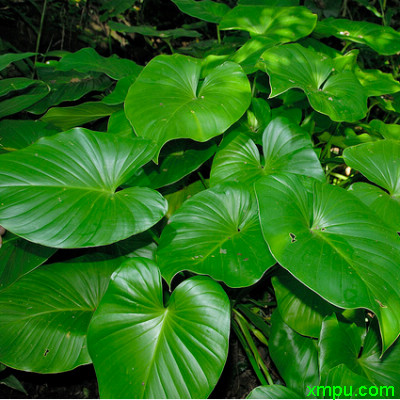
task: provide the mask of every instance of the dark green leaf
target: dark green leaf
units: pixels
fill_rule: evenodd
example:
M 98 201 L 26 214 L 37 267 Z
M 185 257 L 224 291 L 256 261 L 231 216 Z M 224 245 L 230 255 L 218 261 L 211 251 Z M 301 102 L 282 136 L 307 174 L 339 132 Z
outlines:
M 70 370 L 80 365 L 92 362 L 86 347 L 86 335 L 89 322 L 102 296 L 106 290 L 111 274 L 120 263 L 121 259 L 106 260 L 103 256 L 97 256 L 79 258 L 66 262 L 42 266 L 34 270 L 0 293 L 0 306 L 2 311 L 0 315 L 0 358 L 1 362 L 11 367 L 28 371 L 44 373 L 54 373 Z
M 274 261 L 262 236 L 258 218 L 258 211 L 257 204 L 253 195 L 241 185 L 231 182 L 200 192 L 185 202 L 179 210 L 173 215 L 161 236 L 157 256 L 163 277 L 170 283 L 175 274 L 183 270 L 188 270 L 201 274 L 206 274 L 217 280 L 221 280 L 231 287 L 242 287 L 251 285 L 258 281 L 266 270 L 273 265 Z
M 344 308 L 366 308 L 378 315 L 385 350 L 395 341 L 400 331 L 400 272 L 398 266 L 400 262 L 400 239 L 396 232 L 386 227 L 355 197 L 344 189 L 295 175 L 266 176 L 254 184 L 259 204 L 261 224 L 264 236 L 276 260 L 302 282 L 334 305 Z
M 196 18 L 209 22 L 216 23 L 220 22 L 221 18 L 231 9 L 225 4 L 216 2 L 209 0 L 202 0 L 198 1 L 192 0 L 172 0 L 182 12 Z
M 35 55 L 37 53 L 28 52 L 24 52 L 26 53 L 11 53 L 0 55 L 0 71 L 6 68 L 9 64 Z
M 157 152 L 156 159 L 161 148 L 165 143 L 173 139 L 184 138 L 190 138 L 194 140 L 204 142 L 222 133 L 241 117 L 250 104 L 251 94 L 249 82 L 239 65 L 231 62 L 227 62 L 211 70 L 204 80 L 200 81 L 202 70 L 201 61 L 196 59 L 180 55 L 166 56 L 154 57 L 149 63 L 129 90 L 125 105 L 125 111 L 138 136 L 148 138 L 157 143 Z
M 175 289 L 165 307 L 163 303 L 163 294 L 161 276 L 156 264 L 146 258 L 136 258 L 126 262 L 114 273 L 108 289 L 90 324 L 88 339 L 89 349 L 95 366 L 101 397 L 106 398 L 206 398 L 211 392 L 218 380 L 223 368 L 227 357 L 230 322 L 230 305 L 228 297 L 217 283 L 205 277 L 196 277 L 186 280 Z

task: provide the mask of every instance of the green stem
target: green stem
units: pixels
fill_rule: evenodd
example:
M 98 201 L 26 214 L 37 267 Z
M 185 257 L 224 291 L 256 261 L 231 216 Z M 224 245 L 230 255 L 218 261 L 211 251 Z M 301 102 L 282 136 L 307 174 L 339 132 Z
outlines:
M 209 186 L 201 173 L 201 172 L 198 171 L 197 173 L 205 189 L 209 189 Z
M 170 40 L 165 38 L 163 39 L 168 46 L 171 52 L 171 54 L 175 54 L 174 48 L 173 48 Z
M 36 42 L 35 53 L 37 53 L 39 52 L 40 43 L 41 39 L 44 22 L 44 20 L 46 12 L 47 4 L 47 0 L 44 0 L 41 16 L 40 24 Z M 37 54 L 36 54 L 34 60 L 34 64 L 33 77 L 35 76 L 36 72 Z
M 221 44 L 221 38 L 219 26 L 217 24 L 217 38 L 218 44 Z

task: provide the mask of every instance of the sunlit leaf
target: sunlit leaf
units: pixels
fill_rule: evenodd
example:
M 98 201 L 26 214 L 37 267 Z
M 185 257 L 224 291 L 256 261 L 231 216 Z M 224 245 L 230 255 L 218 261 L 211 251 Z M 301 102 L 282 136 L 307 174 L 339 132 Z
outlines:
M 182 12 L 191 16 L 205 21 L 214 23 L 218 23 L 221 19 L 230 9 L 227 5 L 222 3 L 218 3 L 214 1 L 208 0 L 202 0 L 198 1 L 192 0 L 171 0 Z

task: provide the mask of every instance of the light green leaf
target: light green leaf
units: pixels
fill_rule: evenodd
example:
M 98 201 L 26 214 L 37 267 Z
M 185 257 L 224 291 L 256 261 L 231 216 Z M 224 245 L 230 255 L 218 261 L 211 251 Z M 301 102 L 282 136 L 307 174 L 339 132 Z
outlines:
M 353 195 L 341 188 L 294 175 L 266 176 L 254 183 L 259 205 L 262 231 L 272 253 L 278 262 L 302 282 L 334 305 L 344 308 L 366 308 L 374 312 L 379 319 L 384 351 L 396 340 L 400 331 L 400 272 L 398 266 L 400 262 L 400 239 L 395 231 L 386 227 Z
M 244 186 L 231 182 L 201 192 L 186 201 L 182 206 L 172 217 L 169 224 L 164 229 L 161 236 L 157 255 L 162 275 L 170 283 L 175 274 L 183 270 L 188 270 L 200 274 L 206 274 L 217 280 L 222 281 L 230 287 L 242 287 L 251 285 L 258 281 L 266 270 L 273 265 L 274 261 L 262 236 L 258 218 L 258 208 L 254 197 Z
M 355 68 L 355 73 L 357 77 L 361 84 L 364 88 L 368 97 L 371 96 L 379 96 L 387 94 L 395 93 L 400 91 L 400 83 L 394 79 L 392 74 L 384 73 L 379 70 L 375 70 L 371 69 L 363 70 L 358 67 Z
M 58 130 L 51 128 L 43 122 L 38 120 L 35 121 L 31 120 L 13 120 L 5 119 L 0 121 L 0 153 L 22 149 L 34 143 L 40 138 L 44 136 L 50 136 L 58 133 Z
M 382 140 L 374 142 L 367 143 L 345 149 L 343 156 L 346 163 L 351 167 L 359 171 L 370 180 L 388 191 L 388 193 L 384 192 L 377 188 L 372 188 L 366 189 L 365 184 L 361 186 L 362 193 L 369 195 L 365 198 L 365 203 L 370 206 L 374 210 L 386 221 L 398 231 L 400 231 L 399 217 L 400 201 L 400 166 L 399 162 L 400 156 L 400 142 L 395 140 Z M 360 184 L 355 187 L 360 189 Z
M 259 36 L 265 36 L 278 42 L 284 42 L 295 41 L 310 34 L 313 30 L 317 21 L 317 16 L 313 14 L 305 7 L 277 7 L 261 5 L 260 6 L 252 5 L 238 5 L 223 17 L 220 24 L 220 30 L 244 30 L 250 33 L 252 37 Z
M 121 109 L 120 105 L 111 106 L 100 102 L 87 102 L 75 106 L 65 107 L 54 107 L 49 109 L 45 115 L 41 117 L 42 121 L 52 125 L 63 130 L 67 130 L 77 126 L 80 126 L 85 124 L 108 116 L 116 111 Z
M 108 24 L 110 28 L 118 32 L 131 33 L 137 33 L 146 36 L 158 37 L 166 39 L 175 39 L 183 37 L 188 37 L 197 38 L 203 36 L 198 32 L 193 30 L 189 30 L 181 28 L 165 30 L 158 30 L 154 27 L 146 25 L 140 26 L 129 26 L 118 22 L 110 21 Z
M 132 127 L 125 114 L 125 111 L 122 109 L 111 114 L 108 122 L 107 131 L 111 134 L 130 137 L 132 138 L 136 136 L 135 135 Z
M 270 7 L 281 7 L 294 6 L 298 6 L 299 4 L 299 0 L 238 0 L 238 4 L 241 5 L 262 5 Z
M 33 145 L 25 149 L 0 156 L 0 224 L 6 229 L 28 240 L 48 246 L 66 248 L 98 246 L 115 242 L 146 230 L 160 220 L 167 210 L 166 202 L 159 193 L 147 188 L 131 188 L 115 192 L 117 188 L 129 178 L 131 174 L 154 156 L 154 147 L 146 140 L 140 138 L 130 139 L 82 129 L 76 129 L 47 138 L 43 138 Z
M 109 287 L 90 324 L 88 338 L 89 350 L 94 363 L 101 397 L 106 398 L 207 398 L 218 381 L 227 357 L 230 323 L 230 305 L 228 297 L 217 283 L 205 277 L 194 277 L 183 282 L 174 291 L 166 304 L 163 303 L 163 292 L 160 272 L 154 262 L 144 258 L 136 258 L 126 262 L 113 274 Z
M 115 105 L 123 103 L 130 87 L 136 79 L 138 77 L 135 75 L 130 75 L 132 76 L 127 76 L 118 80 L 114 89 L 113 92 L 103 98 L 102 102 L 109 105 Z
M 307 133 L 297 125 L 284 118 L 279 117 L 272 120 L 264 131 L 262 140 L 263 146 L 263 156 L 261 156 L 255 143 L 244 133 L 237 133 L 232 141 L 216 154 L 212 167 L 210 177 L 211 187 L 226 181 L 241 182 L 252 188 L 255 181 L 264 176 L 284 172 L 289 172 L 301 175 L 306 175 L 324 181 L 325 176 L 320 163 Z
M 8 366 L 26 371 L 45 373 L 55 373 L 70 370 L 82 364 L 87 364 L 91 362 L 86 345 L 86 338 L 87 330 L 91 317 L 107 287 L 111 274 L 120 263 L 121 259 L 108 260 L 103 256 L 98 255 L 94 257 L 83 257 L 60 263 L 42 266 L 34 270 L 0 293 L 0 329 L 2 333 L 0 337 L 0 361 Z
M 202 142 L 206 141 L 222 133 L 241 117 L 250 104 L 251 94 L 249 82 L 239 65 L 231 62 L 227 62 L 211 70 L 204 80 L 200 81 L 202 69 L 201 61 L 196 59 L 180 55 L 167 56 L 163 55 L 154 58 L 148 64 L 129 90 L 125 105 L 126 116 L 133 126 L 138 136 L 149 138 L 157 144 L 156 161 L 162 145 L 173 139 L 188 138 Z
M 254 388 L 247 397 L 247 399 L 299 399 L 304 398 L 304 395 L 296 392 L 284 386 L 273 384 L 275 385 L 261 386 Z
M 51 256 L 55 253 L 56 250 L 52 248 L 46 247 L 29 242 L 8 232 L 2 237 L 2 245 L 0 251 L 0 290 L 2 290 L 11 284 L 19 278 L 42 264 Z
M 317 34 L 325 36 L 334 36 L 342 40 L 348 40 L 357 43 L 365 44 L 370 47 L 378 53 L 384 55 L 393 55 L 400 51 L 400 33 L 388 26 L 384 26 L 364 21 L 353 21 L 346 19 L 328 18 L 318 22 L 315 31 Z
M 28 52 L 24 52 L 26 53 L 11 53 L 0 55 L 0 71 L 6 68 L 9 64 L 35 55 L 37 53 Z
M 198 1 L 192 0 L 171 0 L 182 12 L 196 18 L 209 22 L 216 23 L 220 22 L 221 18 L 231 9 L 225 4 L 216 2 L 209 0 L 202 0 Z
M 367 97 L 363 88 L 354 74 L 349 71 L 334 73 L 334 60 L 305 48 L 298 44 L 288 44 L 271 48 L 264 53 L 258 66 L 269 74 L 270 79 L 271 91 L 270 97 L 274 97 L 293 88 L 301 88 L 307 96 L 311 106 L 320 113 L 328 115 L 333 121 L 356 121 L 363 118 L 367 111 Z
M 90 71 L 106 73 L 110 78 L 118 80 L 124 77 L 133 75 L 137 76 L 143 68 L 130 60 L 120 58 L 114 55 L 108 58 L 100 56 L 93 48 L 84 48 L 77 51 L 63 56 L 57 65 L 57 69 L 61 71 L 67 71 L 74 70 L 85 73 Z
M 278 310 L 275 310 L 271 318 L 271 332 L 268 346 L 270 355 L 281 376 L 284 380 L 288 388 L 300 393 L 306 393 L 308 386 L 313 386 L 318 384 L 319 380 L 318 353 L 316 340 L 301 335 L 297 333 L 284 322 Z

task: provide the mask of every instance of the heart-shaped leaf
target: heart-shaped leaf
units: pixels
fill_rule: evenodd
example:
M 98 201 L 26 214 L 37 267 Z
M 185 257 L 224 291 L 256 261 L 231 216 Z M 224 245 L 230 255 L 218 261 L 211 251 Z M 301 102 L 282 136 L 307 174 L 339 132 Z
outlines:
M 316 340 L 300 335 L 283 322 L 278 310 L 275 310 L 271 318 L 271 332 L 269 340 L 269 350 L 271 358 L 285 382 L 287 387 L 299 393 L 306 393 L 307 387 L 317 385 L 319 380 L 318 353 Z
M 323 319 L 334 312 L 339 313 L 344 310 L 338 308 L 327 302 L 314 292 L 310 290 L 286 271 L 282 269 L 273 277 L 272 281 L 275 291 L 276 298 L 278 303 L 278 310 L 285 323 L 291 328 L 302 335 L 317 338 L 319 337 L 322 325 Z
M 295 175 L 266 176 L 254 183 L 259 205 L 262 231 L 272 253 L 278 262 L 302 282 L 334 305 L 344 308 L 366 308 L 373 311 L 379 319 L 385 351 L 396 339 L 400 331 L 400 272 L 398 266 L 400 262 L 400 239 L 395 231 L 386 227 L 354 196 L 344 189 Z
M 92 362 L 86 347 L 86 338 L 87 330 L 91 317 L 107 287 L 110 275 L 120 263 L 122 259 L 113 259 L 107 260 L 103 255 L 87 256 L 61 263 L 45 265 L 37 268 L 0 293 L 0 307 L 2 311 L 0 315 L 0 361 L 5 364 L 14 368 L 29 371 L 44 373 L 55 373 L 70 370 L 80 365 Z
M 162 233 L 157 254 L 161 271 L 164 278 L 170 283 L 175 274 L 183 270 L 188 270 L 201 274 L 206 274 L 217 280 L 221 280 L 231 287 L 242 287 L 251 285 L 258 281 L 266 270 L 273 265 L 274 261 L 262 236 L 258 216 L 258 208 L 254 195 L 244 187 L 234 182 L 229 182 L 201 192 L 186 201 L 182 206 L 172 217 Z
M 390 397 L 398 398 L 400 392 L 399 388 L 400 384 L 400 376 L 398 372 L 398 365 L 400 358 L 400 343 L 398 339 L 389 350 L 381 357 L 381 348 L 379 330 L 375 320 L 372 322 L 364 341 L 356 326 L 342 323 L 333 316 L 326 319 L 323 324 L 320 341 L 320 354 L 321 380 L 323 381 L 331 369 L 339 365 L 344 364 L 353 372 L 367 379 L 374 384 L 387 388 L 391 386 L 394 393 L 389 393 Z
M 25 149 L 0 156 L 0 224 L 8 230 L 24 238 L 47 246 L 66 248 L 96 246 L 112 243 L 148 229 L 162 218 L 167 208 L 166 202 L 160 194 L 148 188 L 130 188 L 116 192 L 117 188 L 128 179 L 131 174 L 154 156 L 154 147 L 146 140 L 140 138 L 130 139 L 77 128 L 71 131 L 40 139 L 37 143 Z
M 353 72 L 347 71 L 335 73 L 333 60 L 312 50 L 305 48 L 298 44 L 289 44 L 274 47 L 263 53 L 258 67 L 267 72 L 270 78 L 271 92 L 270 97 L 274 97 L 293 88 L 301 88 L 307 96 L 311 106 L 317 111 L 328 116 L 335 121 L 356 121 L 363 118 L 367 111 L 367 95 Z
M 144 258 L 136 258 L 126 262 L 113 274 L 109 287 L 90 324 L 88 339 L 89 351 L 94 363 L 99 384 L 100 395 L 104 398 L 206 398 L 211 392 L 218 380 L 223 368 L 227 357 L 230 324 L 230 305 L 228 297 L 217 283 L 207 277 L 196 277 L 186 280 L 175 289 L 165 306 L 163 302 L 163 292 L 160 272 L 154 262 Z
M 69 71 L 74 70 L 85 73 L 91 71 L 104 73 L 113 79 L 119 80 L 124 77 L 133 75 L 137 76 L 143 68 L 130 60 L 126 59 L 122 59 L 114 55 L 108 58 L 100 56 L 93 48 L 83 48 L 78 51 L 66 55 L 61 59 L 57 65 L 57 69 L 61 71 Z
M 216 154 L 212 166 L 210 178 L 211 186 L 227 181 L 234 181 L 243 183 L 250 187 L 260 178 L 266 175 L 287 172 L 310 176 L 323 181 L 325 180 L 325 176 L 308 134 L 297 125 L 284 118 L 279 117 L 272 120 L 264 131 L 262 140 L 263 146 L 263 156 L 262 158 L 255 143 L 245 133 L 238 133 L 232 141 Z
M 296 392 L 284 386 L 273 384 L 275 385 L 261 386 L 257 387 L 251 391 L 247 398 L 248 399 L 299 399 L 304 398 L 304 395 Z
M 197 141 L 204 142 L 222 133 L 241 117 L 250 104 L 251 96 L 249 81 L 238 64 L 226 62 L 210 71 L 202 82 L 200 81 L 202 69 L 201 60 L 180 55 L 166 56 L 162 55 L 154 58 L 146 67 L 129 90 L 125 104 L 125 111 L 138 136 L 153 140 L 157 145 L 156 160 L 162 146 L 169 140 L 181 138 L 190 138 Z
M 400 33 L 388 26 L 384 26 L 364 21 L 353 21 L 346 19 L 327 18 L 317 24 L 315 32 L 324 36 L 334 36 L 342 40 L 347 40 L 358 43 L 364 44 L 370 47 L 380 54 L 385 55 L 393 55 L 400 51 Z
M 387 193 L 375 187 L 366 187 L 366 184 L 358 184 L 353 187 L 363 201 L 382 217 L 386 221 L 398 231 L 400 231 L 399 215 L 400 205 L 400 142 L 395 140 L 381 140 L 379 141 L 367 143 L 345 149 L 343 156 L 346 163 L 351 167 L 359 171 L 370 180 L 388 191 Z
M 52 248 L 42 246 L 25 240 L 8 232 L 7 232 L 2 239 L 2 245 L 0 251 L 0 290 L 5 288 L 19 278 L 45 262 L 48 258 L 54 254 L 56 250 Z
M 222 3 L 218 3 L 214 1 L 208 0 L 172 0 L 176 5 L 182 12 L 191 16 L 205 21 L 214 23 L 218 23 L 221 19 L 230 9 L 227 5 Z

